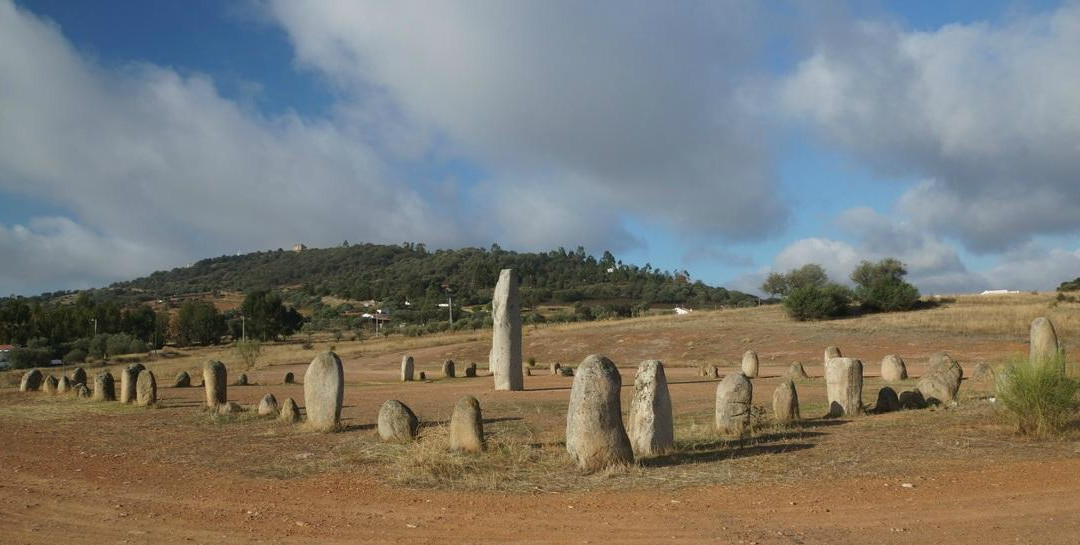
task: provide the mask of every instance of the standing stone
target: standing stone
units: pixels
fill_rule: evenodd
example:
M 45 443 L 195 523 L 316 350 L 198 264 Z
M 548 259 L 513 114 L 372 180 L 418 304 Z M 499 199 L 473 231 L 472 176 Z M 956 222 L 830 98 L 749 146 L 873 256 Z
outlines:
M 786 374 L 786 377 L 793 380 L 804 379 L 809 378 L 803 366 L 800 362 L 795 362 L 790 365 L 788 370 Z
M 830 359 L 834 358 L 838 358 L 842 357 L 840 349 L 836 346 L 829 345 L 825 348 L 824 357 L 824 363 L 827 363 Z
M 400 370 L 400 381 L 414 381 L 414 361 L 412 356 L 405 355 L 402 359 Z
M 567 367 L 560 367 L 559 372 L 560 376 L 567 377 L 569 377 L 574 376 L 574 372 L 573 368 Z
M 43 375 L 41 371 L 37 369 L 26 372 L 22 377 L 20 384 L 20 392 L 36 391 L 40 389 L 43 381 Z
M 492 346 L 489 358 L 489 369 L 493 372 L 495 390 L 523 391 L 521 318 L 518 297 L 518 279 L 514 269 L 502 269 L 493 296 L 492 306 L 493 330 Z
M 416 439 L 419 423 L 418 419 L 409 407 L 397 400 L 388 400 L 382 405 L 378 414 L 378 432 L 382 440 L 386 442 L 408 442 Z
M 56 378 L 49 374 L 43 381 L 42 391 L 48 394 L 52 395 L 57 393 L 58 382 Z
M 218 415 L 225 416 L 242 412 L 244 409 L 237 403 L 232 401 L 217 405 L 215 411 Z
M 963 368 L 945 352 L 939 352 L 932 355 L 930 361 L 927 373 L 922 376 L 916 384 L 917 388 L 928 403 L 944 404 L 957 399 L 957 395 L 963 376 Z
M 82 398 L 90 398 L 92 394 L 88 387 L 84 383 L 80 383 L 75 385 L 74 390 L 77 397 Z
M 557 376 L 561 367 L 561 364 L 557 362 L 552 362 L 549 367 L 550 371 L 550 375 L 555 376 Z
M 472 452 L 480 452 L 486 449 L 480 404 L 474 396 L 463 396 L 456 404 L 451 417 L 449 435 L 450 448 L 457 451 Z
M 733 373 L 726 376 L 717 386 L 715 408 L 715 428 L 720 433 L 742 435 L 749 431 L 751 422 L 751 408 L 753 389 L 751 381 L 741 373 Z
M 289 396 L 283 403 L 278 416 L 280 421 L 292 424 L 299 422 L 300 418 L 299 409 L 293 398 Z
M 248 378 L 246 374 L 242 373 L 238 378 L 235 385 L 238 386 L 244 386 L 248 385 Z
M 800 413 L 799 402 L 796 388 L 794 382 L 789 379 L 780 383 L 774 391 L 772 400 L 774 416 L 777 422 L 784 423 L 800 420 Z
M 290 384 L 294 383 L 295 380 L 294 375 L 292 372 L 286 372 L 283 379 L 283 384 Z
M 465 376 L 468 378 L 473 378 L 477 376 L 477 367 L 476 363 L 471 363 L 465 370 Z
M 210 360 L 203 364 L 203 383 L 205 392 L 207 408 L 215 408 L 219 405 L 225 404 L 227 400 L 227 370 L 223 362 Z
M 742 374 L 749 378 L 754 378 L 758 376 L 759 370 L 759 362 L 757 353 L 753 350 L 746 350 L 742 358 L 741 369 Z
M 674 449 L 674 428 L 672 406 L 663 365 L 659 360 L 646 360 L 639 365 L 635 379 L 634 388 L 629 411 L 629 438 L 634 455 L 639 458 L 659 456 Z
M 82 367 L 76 367 L 72 373 L 72 380 L 71 378 L 72 385 L 82 384 L 86 384 L 87 380 L 87 375 L 85 371 Z
M 260 416 L 275 416 L 279 413 L 278 403 L 275 397 L 272 393 L 266 393 L 260 402 L 257 409 L 257 414 Z
M 705 369 L 706 377 L 714 379 L 720 378 L 720 370 L 718 366 L 709 364 L 711 365 L 707 365 Z
M 426 381 L 426 373 L 422 371 L 419 373 L 419 377 L 418 377 L 420 381 Z
M 926 406 L 926 401 L 922 393 L 917 389 L 902 392 L 899 396 L 899 406 L 903 409 L 909 410 L 920 409 Z
M 874 409 L 874 413 L 885 413 L 899 410 L 900 406 L 900 401 L 896 392 L 890 387 L 884 387 L 879 390 Z
M 344 384 L 342 363 L 338 356 L 332 351 L 326 351 L 314 358 L 308 367 L 304 377 L 305 406 L 308 425 L 317 431 L 334 431 L 339 424 L 344 392 Z
M 186 388 L 191 386 L 191 378 L 189 374 L 185 371 L 180 371 L 176 376 L 174 380 L 173 387 L 176 388 Z
M 633 463 L 633 451 L 622 420 L 620 396 L 621 377 L 615 364 L 605 356 L 595 354 L 586 357 L 579 366 L 572 385 L 567 415 L 566 438 L 567 451 L 583 471 L 591 472 L 615 465 Z
M 1033 364 L 1051 361 L 1059 357 L 1061 353 L 1055 328 L 1050 320 L 1044 317 L 1038 317 L 1032 321 L 1030 328 L 1030 348 L 1029 361 Z
M 136 396 L 136 384 L 139 373 L 146 368 L 141 364 L 136 363 L 129 366 L 121 371 L 121 380 L 120 403 L 126 404 L 135 402 Z
M 155 404 L 157 400 L 156 396 L 157 392 L 156 380 L 154 374 L 149 370 L 142 370 L 138 376 L 136 386 L 136 404 L 142 406 L 147 406 Z
M 56 393 L 61 395 L 69 393 L 71 390 L 72 383 L 67 376 L 61 376 L 57 383 L 56 389 Z
M 995 375 L 993 368 L 988 364 L 984 362 L 980 362 L 975 367 L 973 373 L 973 379 L 982 382 L 993 382 Z
M 859 359 L 839 357 L 830 359 L 825 363 L 825 374 L 829 407 L 828 415 L 833 417 L 844 416 L 853 416 L 859 414 L 862 410 L 863 364 Z
M 116 401 L 114 377 L 109 372 L 104 371 L 95 375 L 94 384 L 93 400 L 98 401 Z
M 881 363 L 881 375 L 882 379 L 888 382 L 894 382 L 904 380 L 908 378 L 905 363 L 901 357 L 893 354 L 889 354 L 884 357 Z
M 455 370 L 455 364 L 453 360 L 447 360 L 443 361 L 442 368 L 442 373 L 444 377 L 449 378 L 455 378 L 456 375 Z

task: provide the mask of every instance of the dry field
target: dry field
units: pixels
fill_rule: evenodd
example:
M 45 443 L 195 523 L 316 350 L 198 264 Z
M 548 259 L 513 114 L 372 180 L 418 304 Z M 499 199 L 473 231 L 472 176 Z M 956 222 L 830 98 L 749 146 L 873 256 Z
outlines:
M 1026 350 L 1027 327 L 1034 316 L 1050 316 L 1072 354 L 1080 337 L 1077 303 L 1054 304 L 1053 297 L 1024 294 L 1008 297 L 963 297 L 929 310 L 816 323 L 791 323 L 777 306 L 619 321 L 525 328 L 525 356 L 539 361 L 523 392 L 493 392 L 490 376 L 397 383 L 397 366 L 403 353 L 414 355 L 418 369 L 434 379 L 444 358 L 484 366 L 490 338 L 481 331 L 416 338 L 393 337 L 357 342 L 317 338 L 313 349 L 304 350 L 299 342 L 267 345 L 257 367 L 246 372 L 255 385 L 228 388 L 229 399 L 252 406 L 267 392 L 303 403 L 302 384 L 280 384 L 285 371 L 302 378 L 305 363 L 332 344 L 345 363 L 347 383 L 342 433 L 316 434 L 252 416 L 213 417 L 201 411 L 202 390 L 168 388 L 178 370 L 194 371 L 208 358 L 224 360 L 233 379 L 242 371 L 229 348 L 182 350 L 142 360 L 158 375 L 160 406 L 148 409 L 0 390 L 0 544 L 15 543 L 780 543 L 1079 543 L 1080 531 L 1080 432 L 1050 442 L 1017 438 L 989 395 L 993 385 L 965 379 L 958 406 L 826 421 L 821 359 L 825 345 L 834 344 L 865 363 L 864 402 L 872 405 L 881 386 L 878 363 L 885 354 L 899 353 L 917 378 L 931 352 L 947 350 L 969 371 L 980 360 L 995 365 Z M 650 357 L 665 361 L 675 410 L 678 453 L 596 476 L 577 473 L 565 452 L 562 438 L 571 378 L 547 376 L 548 363 L 574 364 L 593 351 L 606 354 L 621 366 L 625 411 L 637 362 Z M 754 399 L 760 413 L 754 435 L 741 440 L 719 437 L 710 430 L 716 381 L 696 376 L 700 364 L 716 364 L 730 372 L 748 347 L 759 351 L 763 377 L 754 380 Z M 456 399 L 475 394 L 482 405 L 491 448 L 481 457 L 448 453 L 446 425 Z M 391 397 L 407 403 L 423 420 L 420 440 L 410 445 L 379 444 L 374 428 L 378 406 Z M 812 378 L 797 382 L 804 423 L 783 429 L 769 423 L 771 395 L 790 362 L 802 362 Z

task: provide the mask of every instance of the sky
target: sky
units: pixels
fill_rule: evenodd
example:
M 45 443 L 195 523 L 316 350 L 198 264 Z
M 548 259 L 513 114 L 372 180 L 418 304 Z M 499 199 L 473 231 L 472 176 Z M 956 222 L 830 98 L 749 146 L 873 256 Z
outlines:
M 860 261 L 897 257 L 922 293 L 959 293 L 995 289 L 1048 290 L 1080 272 L 1080 3 L 1029 1 L 754 1 L 664 2 L 267 0 L 0 1 L 0 295 L 96 287 L 219 255 L 289 247 L 298 242 L 319 248 L 348 242 L 424 242 L 429 248 L 490 247 L 528 251 L 583 247 L 596 256 L 608 249 L 624 262 L 682 271 L 709 284 L 756 292 L 766 274 L 817 262 L 842 283 Z

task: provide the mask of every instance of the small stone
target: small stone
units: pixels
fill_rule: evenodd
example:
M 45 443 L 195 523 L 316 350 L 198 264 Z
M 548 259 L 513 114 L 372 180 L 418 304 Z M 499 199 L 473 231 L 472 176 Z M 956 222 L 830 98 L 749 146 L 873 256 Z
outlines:
M 90 398 L 92 394 L 89 388 L 83 383 L 80 383 L 75 386 L 74 390 L 77 397 L 82 398 Z
M 421 371 L 418 376 L 419 380 L 424 381 L 427 379 L 426 374 L 425 372 Z
M 173 386 L 175 388 L 186 388 L 191 386 L 191 378 L 189 374 L 185 371 L 181 371 L 175 376 Z
M 414 381 L 414 360 L 411 356 L 405 355 L 402 359 L 400 369 L 400 381 Z
M 292 384 L 296 381 L 295 380 L 293 372 L 286 372 L 283 379 L 283 384 Z
M 85 370 L 81 367 L 76 367 L 72 373 L 71 381 L 73 386 L 79 384 L 87 384 L 87 374 Z
M 107 370 L 99 373 L 95 376 L 94 383 L 93 400 L 98 401 L 116 401 L 115 386 L 113 376 Z
M 468 378 L 473 378 L 477 376 L 477 363 L 471 363 L 465 370 L 465 376 Z
M 288 397 L 282 404 L 278 417 L 280 421 L 292 424 L 299 422 L 300 418 L 299 408 L 292 397 Z
M 386 442 L 408 442 L 414 440 L 417 435 L 419 424 L 417 417 L 409 407 L 397 400 L 388 400 L 382 405 L 378 414 L 378 432 L 381 439 Z
M 62 395 L 70 393 L 72 384 L 70 380 L 65 376 L 61 376 L 59 380 L 57 381 L 56 392 L 58 395 Z
M 727 375 L 718 385 L 716 391 L 715 414 L 715 428 L 720 433 L 742 435 L 749 431 L 751 422 L 751 407 L 753 388 L 751 381 L 740 372 Z
M 774 391 L 772 399 L 773 405 L 773 411 L 775 420 L 780 423 L 785 423 L 800 420 L 800 411 L 797 391 L 794 383 L 790 378 L 780 383 Z
M 786 374 L 786 377 L 793 380 L 804 379 L 809 378 L 803 366 L 800 362 L 795 362 L 790 365 L 788 370 Z
M 901 406 L 900 400 L 896 392 L 890 387 L 884 387 L 879 390 L 874 409 L 874 413 L 886 413 L 899 410 Z
M 902 358 L 894 354 L 889 354 L 884 357 L 881 363 L 881 375 L 882 379 L 888 382 L 894 382 L 904 380 L 908 378 L 905 362 Z
M 20 383 L 20 392 L 38 391 L 41 388 L 43 380 L 43 375 L 41 371 L 36 369 L 26 372 L 22 377 Z
M 926 401 L 922 393 L 918 390 L 903 391 L 899 396 L 899 405 L 902 409 L 911 410 L 922 409 L 927 405 Z
M 550 371 L 550 375 L 555 376 L 557 376 L 560 368 L 561 368 L 561 364 L 557 362 L 552 362 L 549 367 Z
M 823 363 L 827 363 L 829 359 L 842 357 L 840 349 L 836 346 L 829 345 L 825 348 L 824 357 Z
M 478 400 L 472 396 L 464 396 L 456 404 L 450 422 L 449 436 L 450 448 L 454 450 L 468 452 L 481 452 L 486 448 L 481 409 Z
M 52 375 L 48 375 L 43 381 L 43 385 L 41 389 L 44 393 L 51 395 L 55 395 L 57 392 L 58 384 L 58 380 L 54 377 Z
M 444 377 L 449 378 L 455 378 L 456 375 L 455 370 L 455 362 L 450 359 L 443 361 L 442 368 L 442 373 Z
M 278 403 L 275 397 L 272 393 L 267 393 L 261 400 L 257 409 L 257 414 L 260 416 L 277 416 L 279 410 Z
M 748 378 L 754 378 L 758 376 L 759 372 L 759 360 L 756 351 L 752 350 L 748 350 L 744 352 L 741 365 L 741 372 Z
M 244 373 L 240 374 L 235 383 L 235 386 L 244 386 L 248 385 L 248 379 L 247 374 Z
M 243 408 L 237 403 L 232 401 L 217 405 L 215 408 L 216 413 L 220 415 L 225 416 L 242 412 Z
M 973 379 L 980 382 L 993 382 L 995 378 L 995 373 L 992 367 L 988 364 L 984 362 L 979 362 L 975 367 L 973 373 Z

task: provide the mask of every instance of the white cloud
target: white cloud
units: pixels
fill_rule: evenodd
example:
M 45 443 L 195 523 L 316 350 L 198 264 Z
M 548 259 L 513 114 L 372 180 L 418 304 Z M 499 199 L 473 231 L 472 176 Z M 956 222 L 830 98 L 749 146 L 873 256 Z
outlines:
M 824 39 L 781 86 L 778 100 L 786 113 L 809 124 L 838 146 L 857 155 L 883 175 L 917 176 L 929 180 L 910 190 L 902 199 L 900 209 L 913 221 L 942 234 L 959 237 L 972 251 L 998 252 L 1042 234 L 1080 231 L 1080 61 L 1080 4 L 1070 4 L 1048 13 L 1011 19 L 1002 24 L 952 24 L 930 32 L 907 31 L 887 24 L 864 22 Z
M 537 187 L 575 180 L 566 198 L 545 200 L 548 208 L 588 196 L 594 208 L 628 212 L 685 232 L 708 230 L 713 236 L 734 239 L 757 238 L 784 228 L 787 213 L 778 196 L 761 126 L 738 97 L 750 60 L 757 57 L 756 6 L 742 1 L 694 4 L 678 9 L 643 1 L 611 7 L 568 2 L 319 2 L 284 0 L 268 2 L 269 10 L 292 37 L 300 63 L 324 73 L 355 101 L 380 103 L 403 122 L 439 133 L 450 148 L 490 167 L 491 179 L 508 196 L 548 191 Z

